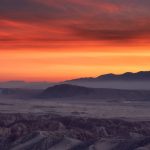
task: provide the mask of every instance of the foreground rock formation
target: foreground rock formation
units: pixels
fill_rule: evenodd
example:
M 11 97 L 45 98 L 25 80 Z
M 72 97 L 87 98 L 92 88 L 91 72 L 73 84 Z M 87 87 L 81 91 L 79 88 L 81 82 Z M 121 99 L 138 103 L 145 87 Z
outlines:
M 33 114 L 0 114 L 0 150 L 150 150 L 150 121 L 130 121 L 119 119 L 94 119 L 90 118 L 68 117 L 64 117 L 56 115 L 48 114 L 43 115 Z

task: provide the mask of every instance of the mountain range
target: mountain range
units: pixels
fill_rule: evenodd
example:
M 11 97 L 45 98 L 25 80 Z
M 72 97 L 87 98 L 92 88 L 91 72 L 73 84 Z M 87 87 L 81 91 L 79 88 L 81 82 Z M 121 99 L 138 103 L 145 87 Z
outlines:
M 101 75 L 97 77 L 93 78 L 91 77 L 85 78 L 81 78 L 70 80 L 71 81 L 118 81 L 123 80 L 130 81 L 134 81 L 138 80 L 136 81 L 143 80 L 141 81 L 146 80 L 150 80 L 150 71 L 141 71 L 136 73 L 128 72 L 122 74 L 116 75 L 118 74 L 111 74 L 113 73 Z
M 70 84 L 87 87 L 96 88 L 103 88 L 122 89 L 141 90 L 150 90 L 150 71 L 142 71 L 135 73 L 127 72 L 123 74 L 118 75 L 116 74 L 108 74 L 102 75 L 95 77 L 79 78 L 56 83 L 57 82 L 32 82 L 18 81 L 14 81 L 0 82 L 0 88 L 13 88 L 32 89 L 45 89 L 49 87 L 51 87 L 58 84 Z
M 123 89 L 140 90 L 150 90 L 150 71 L 142 71 L 135 73 L 127 72 L 123 74 L 118 75 L 116 74 L 107 74 L 96 77 L 95 78 L 91 77 L 85 78 L 80 78 L 66 81 L 63 83 L 67 83 L 82 86 L 96 88 L 106 88 L 119 89 Z

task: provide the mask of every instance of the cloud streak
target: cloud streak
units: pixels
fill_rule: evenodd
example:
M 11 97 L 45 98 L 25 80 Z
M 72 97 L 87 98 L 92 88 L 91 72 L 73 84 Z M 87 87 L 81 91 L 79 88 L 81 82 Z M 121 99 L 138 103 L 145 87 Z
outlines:
M 20 45 L 37 46 L 37 41 L 42 43 L 40 45 L 51 45 L 50 43 L 54 41 L 57 42 L 61 41 L 67 44 L 69 42 L 78 41 L 82 42 L 83 41 L 106 41 L 110 43 L 122 42 L 127 41 L 128 43 L 132 43 L 137 41 L 150 41 L 150 12 L 149 14 L 150 6 L 150 2 L 146 0 L 125 0 L 105 0 L 107 1 L 99 0 L 35 0 L 0 0 L 0 45 L 4 47 L 11 41 L 15 46 L 19 42 Z

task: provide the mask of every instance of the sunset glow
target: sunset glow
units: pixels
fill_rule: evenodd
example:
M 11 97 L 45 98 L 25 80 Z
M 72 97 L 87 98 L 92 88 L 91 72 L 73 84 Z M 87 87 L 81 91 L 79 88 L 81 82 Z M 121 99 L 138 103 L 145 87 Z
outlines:
M 107 73 L 114 73 L 118 74 L 129 71 L 134 72 L 145 70 L 150 70 L 150 2 L 146 0 L 140 1 L 142 0 L 108 0 L 104 1 L 100 0 L 10 0 L 0 0 L 0 57 L 0 81 L 13 80 L 38 81 L 60 81 L 74 78 L 96 76 Z

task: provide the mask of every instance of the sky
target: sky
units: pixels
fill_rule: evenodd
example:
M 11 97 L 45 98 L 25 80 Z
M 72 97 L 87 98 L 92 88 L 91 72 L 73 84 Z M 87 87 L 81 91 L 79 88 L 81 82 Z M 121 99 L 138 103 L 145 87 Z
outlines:
M 93 77 L 108 73 L 114 73 L 119 74 L 125 72 L 134 72 L 150 70 L 150 0 L 0 0 L 0 81 L 14 80 L 37 81 L 61 81 L 81 77 Z

